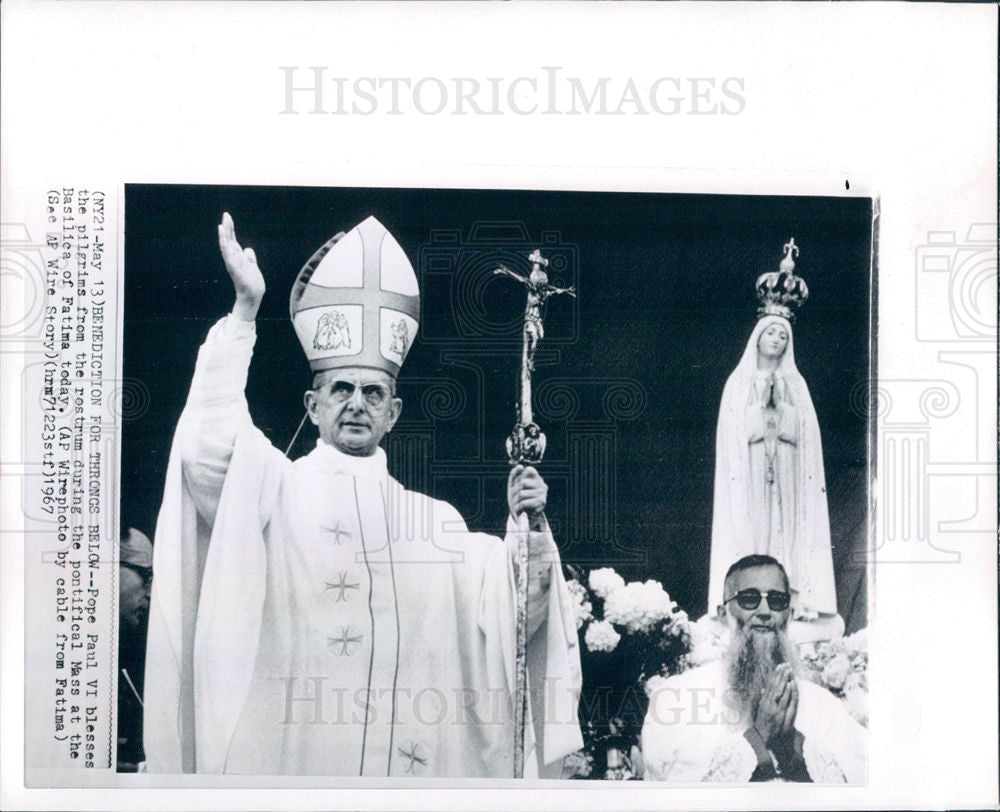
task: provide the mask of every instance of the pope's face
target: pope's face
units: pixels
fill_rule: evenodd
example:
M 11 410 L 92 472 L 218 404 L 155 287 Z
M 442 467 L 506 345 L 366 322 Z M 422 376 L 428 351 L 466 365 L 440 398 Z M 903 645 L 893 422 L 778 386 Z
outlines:
M 305 392 L 305 404 L 312 422 L 318 426 L 321 438 L 344 453 L 359 456 L 369 456 L 374 453 L 383 436 L 392 428 L 401 413 L 402 401 L 393 396 L 393 380 L 386 372 L 360 367 L 350 367 L 330 371 L 319 376 L 313 390 Z
M 753 609 L 743 609 L 737 599 L 726 601 L 726 612 L 738 630 L 744 633 L 765 635 L 780 633 L 786 628 L 790 614 L 790 606 L 778 612 L 770 608 L 766 595 L 769 592 L 788 592 L 788 586 L 783 573 L 778 567 L 770 565 L 740 570 L 727 581 L 725 599 L 736 595 L 743 590 L 757 589 L 761 596 L 758 606 Z
M 788 345 L 788 332 L 780 323 L 771 323 L 761 333 L 758 340 L 758 349 L 760 354 L 765 358 L 776 359 L 781 357 Z

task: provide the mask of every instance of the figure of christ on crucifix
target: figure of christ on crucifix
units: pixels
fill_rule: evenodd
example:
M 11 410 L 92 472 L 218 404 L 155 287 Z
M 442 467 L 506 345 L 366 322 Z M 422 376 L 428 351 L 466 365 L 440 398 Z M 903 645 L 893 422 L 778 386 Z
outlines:
M 533 266 L 529 276 L 525 277 L 501 265 L 494 273 L 511 276 L 527 287 L 527 300 L 524 319 L 525 353 L 526 368 L 530 371 L 534 370 L 533 360 L 537 342 L 544 336 L 541 308 L 550 296 L 560 294 L 576 295 L 574 287 L 562 288 L 551 285 L 544 267 L 548 266 L 549 261 L 542 256 L 539 250 L 535 249 L 528 257 Z
M 535 464 L 541 461 L 545 446 L 545 436 L 533 420 L 531 400 L 531 374 L 534 370 L 534 357 L 538 342 L 544 336 L 542 308 L 549 296 L 560 294 L 576 295 L 574 287 L 562 288 L 550 284 L 544 268 L 549 263 L 536 248 L 528 257 L 533 267 L 527 278 L 501 265 L 493 274 L 507 275 L 524 284 L 527 289 L 527 296 L 524 319 L 518 410 L 518 419 L 511 436 L 507 442 L 507 448 L 512 464 L 521 463 Z

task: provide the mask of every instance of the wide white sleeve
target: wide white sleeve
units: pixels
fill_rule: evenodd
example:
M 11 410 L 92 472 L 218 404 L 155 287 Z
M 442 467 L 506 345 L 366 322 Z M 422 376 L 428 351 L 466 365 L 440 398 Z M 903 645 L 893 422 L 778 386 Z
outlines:
M 843 701 L 824 688 L 807 682 L 800 681 L 800 704 L 795 726 L 804 735 L 803 754 L 810 777 L 816 783 L 830 784 L 835 783 L 862 784 L 867 782 L 867 730 L 850 715 Z
M 529 557 L 529 608 L 529 630 L 536 632 L 529 637 L 527 654 L 528 712 L 531 723 L 526 732 L 525 776 L 557 779 L 561 775 L 562 758 L 583 746 L 577 713 L 582 679 L 580 665 L 578 639 L 571 599 L 560 569 L 557 549 L 546 524 L 542 533 L 532 532 L 531 546 L 537 554 Z M 517 546 L 516 524 L 510 522 L 504 543 L 484 535 L 470 534 L 469 539 L 479 539 L 468 551 L 477 550 L 482 562 L 482 581 L 478 588 L 477 638 L 481 647 L 485 677 L 491 688 L 502 686 L 512 700 L 515 691 L 516 611 L 515 555 Z M 513 727 L 508 725 L 502 747 L 503 753 L 507 754 Z
M 528 549 L 528 635 L 530 639 L 546 619 L 548 614 L 548 601 L 553 571 L 559 571 L 560 556 L 546 519 L 541 531 L 530 531 Z M 508 514 L 505 542 L 514 571 L 517 572 L 517 558 L 520 531 L 516 521 Z
M 238 430 L 250 421 L 245 391 L 249 366 L 256 337 L 255 324 L 229 315 L 214 325 L 200 349 L 188 398 L 178 425 L 178 437 L 184 478 L 199 513 L 209 526 L 213 525 Z
M 646 780 L 686 783 L 715 782 L 749 782 L 757 765 L 757 756 L 737 725 L 729 724 L 729 715 L 735 711 L 725 707 L 716 685 L 700 684 L 682 676 L 670 678 L 652 694 L 642 731 L 642 749 Z
M 577 718 L 577 711 L 582 683 L 578 636 L 572 602 L 562 571 L 559 553 L 548 524 L 544 522 L 542 530 L 530 532 L 528 566 L 528 644 L 527 657 L 530 713 L 538 751 L 537 767 L 539 778 L 561 778 L 563 757 L 584 746 Z M 518 537 L 516 522 L 509 518 L 506 544 L 510 566 L 514 569 Z

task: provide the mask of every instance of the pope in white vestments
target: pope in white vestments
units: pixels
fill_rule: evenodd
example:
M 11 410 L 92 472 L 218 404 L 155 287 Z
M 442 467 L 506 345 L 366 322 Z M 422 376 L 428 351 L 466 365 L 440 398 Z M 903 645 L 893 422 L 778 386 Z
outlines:
M 417 279 L 401 247 L 374 217 L 327 242 L 302 269 L 291 294 L 291 318 L 315 375 L 305 406 L 321 437 L 314 451 L 293 463 L 252 426 L 244 391 L 264 282 L 252 251 L 238 246 L 228 214 L 219 229 L 222 253 L 237 294 L 233 312 L 214 326 L 200 351 L 191 391 L 174 440 L 155 540 L 155 570 L 146 665 L 145 747 L 149 772 L 391 776 L 510 777 L 513 771 L 516 593 L 512 556 L 516 548 L 516 523 L 509 517 L 507 540 L 469 532 L 457 511 L 447 503 L 407 490 L 389 475 L 379 441 L 400 416 L 394 381 L 419 327 Z M 558 776 L 562 758 L 582 745 L 576 714 L 581 679 L 576 627 L 556 548 L 543 514 L 547 489 L 536 470 L 517 466 L 507 483 L 511 515 L 529 514 L 529 710 L 525 775 Z

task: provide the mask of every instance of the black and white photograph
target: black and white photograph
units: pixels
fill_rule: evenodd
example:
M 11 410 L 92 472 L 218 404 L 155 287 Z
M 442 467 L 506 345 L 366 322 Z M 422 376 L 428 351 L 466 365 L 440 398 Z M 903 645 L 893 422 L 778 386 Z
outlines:
M 867 558 L 870 506 L 876 202 L 870 198 L 413 189 L 126 185 L 123 374 L 133 412 L 122 417 L 122 624 L 118 724 L 118 771 L 388 777 L 642 779 L 664 781 L 865 783 L 867 739 Z M 147 617 L 130 624 L 128 587 L 148 605 Z
M 452 2 L 157 2 L 2 0 L 0 29 L 0 808 L 35 810 L 465 810 L 995 808 L 1000 804 L 997 603 L 997 5 L 980 3 Z

